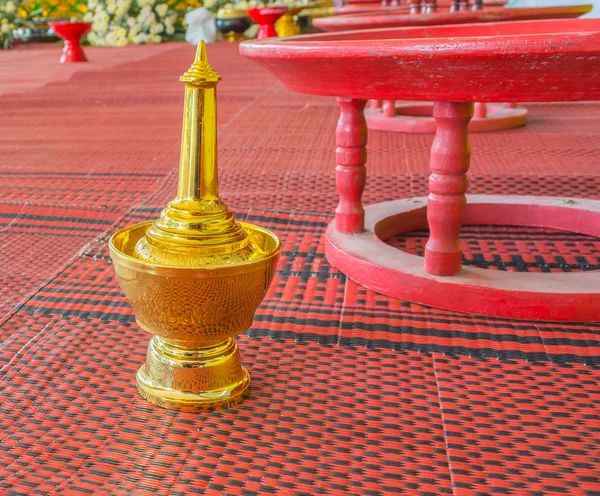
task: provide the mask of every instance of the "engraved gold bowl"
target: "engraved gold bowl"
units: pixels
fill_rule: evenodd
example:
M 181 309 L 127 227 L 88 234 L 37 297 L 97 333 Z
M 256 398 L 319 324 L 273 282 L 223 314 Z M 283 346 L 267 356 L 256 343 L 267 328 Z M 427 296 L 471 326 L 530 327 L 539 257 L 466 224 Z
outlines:
M 133 256 L 135 247 L 152 223 L 147 222 L 127 227 L 114 234 L 109 243 L 110 251 L 119 284 L 133 308 L 137 324 L 143 329 L 153 335 L 148 350 L 146 362 L 137 373 L 137 381 L 140 394 L 152 403 L 167 408 L 192 411 L 226 408 L 242 400 L 249 387 L 250 379 L 248 372 L 242 365 L 237 344 L 233 337 L 245 331 L 251 326 L 254 313 L 264 297 L 273 278 L 280 250 L 280 242 L 274 234 L 260 227 L 240 222 L 249 239 L 259 250 L 260 255 L 256 260 L 230 265 L 217 265 L 204 268 L 177 267 L 146 262 Z

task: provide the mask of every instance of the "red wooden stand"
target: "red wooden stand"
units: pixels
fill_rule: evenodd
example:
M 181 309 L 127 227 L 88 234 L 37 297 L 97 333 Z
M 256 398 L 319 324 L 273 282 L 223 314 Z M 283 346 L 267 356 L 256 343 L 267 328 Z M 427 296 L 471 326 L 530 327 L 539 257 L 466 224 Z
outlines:
M 600 201 L 518 196 L 473 196 L 466 199 L 470 153 L 469 132 L 477 101 L 510 102 L 502 107 L 513 111 L 515 102 L 574 101 L 600 100 L 597 76 L 600 72 L 600 20 L 547 21 L 470 25 L 467 36 L 452 26 L 376 30 L 303 36 L 278 41 L 242 43 L 240 51 L 262 63 L 292 90 L 319 95 L 339 95 L 340 115 L 336 136 L 336 182 L 340 201 L 326 235 L 326 254 L 329 262 L 359 283 L 390 296 L 450 310 L 500 317 L 563 321 L 600 321 L 600 272 L 566 273 L 515 273 L 462 267 L 462 249 L 459 236 L 462 224 L 493 224 L 550 227 L 600 237 Z M 434 100 L 435 137 L 431 148 L 428 198 L 412 198 L 363 207 L 361 199 L 365 184 L 367 131 L 364 110 L 368 99 L 373 99 L 390 121 L 395 111 L 394 100 Z M 393 248 L 384 241 L 394 235 L 427 227 L 430 231 L 424 258 Z M 533 84 L 542 79 L 545 85 Z
M 275 27 L 275 22 L 288 11 L 287 7 L 260 7 L 258 8 L 252 8 L 247 11 L 249 16 L 260 25 L 257 35 L 257 39 L 271 38 L 278 36 Z
M 51 22 L 49 25 L 56 34 L 65 41 L 60 63 L 88 62 L 80 43 L 82 37 L 90 31 L 92 24 L 81 22 Z

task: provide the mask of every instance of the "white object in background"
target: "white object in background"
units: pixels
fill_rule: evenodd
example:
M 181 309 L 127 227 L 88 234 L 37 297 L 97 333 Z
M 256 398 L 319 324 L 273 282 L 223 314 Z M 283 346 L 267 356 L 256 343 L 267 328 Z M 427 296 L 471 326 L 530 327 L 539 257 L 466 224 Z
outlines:
M 187 42 L 193 45 L 198 45 L 202 39 L 205 43 L 210 43 L 216 41 L 216 28 L 215 21 L 211 12 L 204 7 L 188 12 L 185 16 L 185 21 L 188 26 L 186 31 L 185 38 Z

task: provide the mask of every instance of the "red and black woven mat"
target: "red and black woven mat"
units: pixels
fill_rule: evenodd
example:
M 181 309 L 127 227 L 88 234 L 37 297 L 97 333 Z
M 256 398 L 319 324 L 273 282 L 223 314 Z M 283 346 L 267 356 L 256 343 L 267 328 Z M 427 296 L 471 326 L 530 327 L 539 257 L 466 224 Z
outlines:
M 239 218 L 269 227 L 283 239 L 283 252 L 275 280 L 249 331 L 239 338 L 244 362 L 252 374 L 252 396 L 231 410 L 206 414 L 179 413 L 155 408 L 136 395 L 134 374 L 144 359 L 149 336 L 138 328 L 115 279 L 105 242 L 118 227 L 154 217 L 175 192 L 183 96 L 178 77 L 193 59 L 193 47 L 177 44 L 156 54 L 146 47 L 119 66 L 77 71 L 68 79 L 0 98 L 0 495 L 124 495 L 252 494 L 600 495 L 600 325 L 547 323 L 477 317 L 433 309 L 381 296 L 353 283 L 326 262 L 321 240 L 335 206 L 333 142 L 338 112 L 334 100 L 290 93 L 260 68 L 240 57 L 234 44 L 211 44 L 208 57 L 223 77 L 219 90 L 221 192 Z M 523 130 L 472 135 L 471 192 L 599 198 L 600 106 L 594 104 L 530 105 L 530 124 Z M 600 271 L 600 240 L 570 233 L 510 227 L 471 226 L 464 229 L 465 263 L 497 271 Z M 366 203 L 425 194 L 430 136 L 370 133 Z M 410 252 L 421 253 L 427 232 L 415 232 L 389 241 Z

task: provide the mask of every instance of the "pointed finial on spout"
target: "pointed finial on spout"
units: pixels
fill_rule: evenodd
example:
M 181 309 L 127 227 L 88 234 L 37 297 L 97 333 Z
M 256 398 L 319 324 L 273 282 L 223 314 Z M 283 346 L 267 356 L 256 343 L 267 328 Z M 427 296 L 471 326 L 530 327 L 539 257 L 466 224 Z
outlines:
M 210 65 L 208 61 L 206 46 L 204 41 L 200 41 L 199 45 L 198 45 L 194 62 L 188 71 L 180 77 L 180 80 L 186 84 L 198 87 L 210 87 L 216 85 L 221 79 L 220 75 L 216 73 Z
M 201 40 L 197 48 L 196 55 L 194 62 L 194 63 L 203 62 L 208 63 L 206 48 L 206 44 L 205 44 L 204 40 Z

